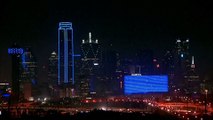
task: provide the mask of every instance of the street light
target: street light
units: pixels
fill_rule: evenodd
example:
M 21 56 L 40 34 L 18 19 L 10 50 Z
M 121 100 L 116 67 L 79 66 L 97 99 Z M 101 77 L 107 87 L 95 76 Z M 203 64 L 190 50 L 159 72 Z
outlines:
M 205 114 L 207 114 L 207 97 L 208 91 L 209 90 L 205 89 Z

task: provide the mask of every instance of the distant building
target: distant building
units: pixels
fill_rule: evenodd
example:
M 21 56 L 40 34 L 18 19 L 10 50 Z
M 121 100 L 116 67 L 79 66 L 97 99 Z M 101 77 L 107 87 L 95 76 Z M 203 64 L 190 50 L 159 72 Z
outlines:
M 24 48 L 24 52 L 21 56 L 21 58 L 20 65 L 21 63 L 20 70 L 20 93 L 22 93 L 22 99 L 28 100 L 29 98 L 37 95 L 37 88 L 38 90 L 37 85 L 37 63 L 33 54 L 32 53 L 31 49 L 29 47 L 25 47 L 27 48 Z
M 153 63 L 154 55 L 153 50 L 147 49 L 143 50 L 139 50 L 136 54 L 136 59 L 134 63 L 135 65 L 139 65 L 141 70 L 142 71 L 140 71 L 142 75 L 150 75 L 154 74 L 154 61 Z
M 180 88 L 184 88 L 184 75 L 189 71 L 190 71 L 191 68 L 189 67 L 191 66 L 190 61 L 191 58 L 189 48 L 189 39 L 183 40 L 178 39 L 176 42 L 176 44 L 174 56 L 174 61 L 175 77 L 175 84 Z
M 163 56 L 162 60 L 162 64 L 161 69 L 162 67 L 162 72 L 163 74 L 167 74 L 168 75 L 169 83 L 169 90 L 173 90 L 173 87 L 175 90 L 174 86 L 175 88 L 174 73 L 174 68 L 175 70 L 174 65 L 174 58 L 173 51 L 169 50 L 167 50 L 165 54 Z
M 199 76 L 199 74 L 198 76 L 195 70 L 196 66 L 195 65 L 194 56 L 192 56 L 191 69 L 187 71 L 188 72 L 184 75 L 185 83 L 185 87 L 188 89 L 186 89 L 188 93 L 192 95 L 199 94 L 201 93 L 201 85 L 200 87 L 201 82 Z
M 50 95 L 50 96 L 54 97 L 58 96 L 57 94 L 58 86 L 57 88 L 58 82 L 58 57 L 55 51 L 54 50 L 51 54 L 51 56 L 49 58 L 48 73 L 48 84 Z
M 14 103 L 18 103 L 20 99 L 20 73 L 21 75 L 20 69 L 21 65 L 20 63 L 21 59 L 21 55 L 24 53 L 24 49 L 19 47 L 17 44 L 12 44 L 14 45 L 10 48 L 8 48 L 8 54 L 12 56 L 12 93 L 11 98 L 12 96 L 12 101 L 10 102 Z

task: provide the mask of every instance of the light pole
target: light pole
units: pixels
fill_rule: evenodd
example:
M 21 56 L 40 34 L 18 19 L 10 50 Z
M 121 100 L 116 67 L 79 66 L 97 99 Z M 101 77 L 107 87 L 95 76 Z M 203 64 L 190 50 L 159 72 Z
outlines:
M 207 97 L 208 91 L 209 90 L 205 89 L 205 114 L 207 114 Z

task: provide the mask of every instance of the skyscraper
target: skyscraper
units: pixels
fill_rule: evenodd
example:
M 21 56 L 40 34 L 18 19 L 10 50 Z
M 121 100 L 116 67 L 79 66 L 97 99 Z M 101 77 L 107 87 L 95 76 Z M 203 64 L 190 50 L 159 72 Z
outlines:
M 187 82 L 184 78 L 184 76 L 188 76 L 189 71 L 191 71 L 191 67 L 190 60 L 191 59 L 189 45 L 190 45 L 189 43 L 189 39 L 183 40 L 177 39 L 176 41 L 176 45 L 174 55 L 174 66 L 175 70 L 174 75 L 175 83 L 177 87 L 182 89 L 182 90 L 186 91 L 187 85 L 186 87 L 186 82 Z
M 61 22 L 59 23 L 58 34 L 58 84 L 65 84 L 72 83 L 73 86 L 74 84 L 74 53 L 73 36 L 73 32 L 72 23 L 70 22 Z
M 21 57 L 20 59 L 21 53 L 22 55 L 24 51 L 22 47 L 21 49 L 16 43 L 14 44 L 13 44 L 12 48 L 8 48 L 8 54 L 12 56 L 12 95 L 11 93 L 12 101 L 10 102 L 14 103 L 18 103 L 19 102 L 20 92 L 20 69 L 21 63 L 20 65 Z
M 81 48 L 83 56 L 82 61 L 84 61 L 84 63 L 88 63 L 84 65 L 86 65 L 90 67 L 91 67 L 91 69 L 95 67 L 96 65 L 96 67 L 99 66 L 100 62 L 101 54 L 100 43 L 99 45 L 97 38 L 96 40 L 92 39 L 92 35 L 90 31 L 89 34 L 89 39 L 87 40 L 82 40 Z
M 199 94 L 201 91 L 200 83 L 201 83 L 199 79 L 199 75 L 197 75 L 195 68 L 196 68 L 195 65 L 195 61 L 194 56 L 192 56 L 191 63 L 190 71 L 189 69 L 185 75 L 184 73 L 184 77 L 187 90 L 188 93 L 193 96 L 194 95 Z
M 90 87 L 90 92 L 97 92 L 97 89 L 99 85 L 97 78 L 99 75 L 100 77 L 101 70 L 100 72 L 101 62 L 101 52 L 100 45 L 97 39 L 94 40 L 91 33 L 89 33 L 89 38 L 86 40 L 82 40 L 81 48 L 82 54 L 82 74 L 86 75 L 86 77 L 88 77 L 83 79 L 89 81 L 89 86 L 87 85 L 83 85 Z M 85 81 L 81 83 L 83 83 L 87 84 L 87 82 Z M 86 88 L 85 90 L 87 90 Z
M 58 74 L 57 71 L 57 67 L 58 57 L 55 51 L 54 50 L 51 54 L 51 56 L 49 58 L 48 74 L 48 83 L 50 95 L 53 97 L 55 97 L 55 96 L 57 92 L 57 87 L 56 87 L 58 83 L 57 81 L 58 80 L 57 77 L 58 77 L 57 74 Z
M 37 63 L 30 48 L 29 47 L 25 47 L 27 48 L 24 48 L 24 52 L 21 56 L 21 58 L 20 65 L 21 63 L 20 69 L 21 73 L 20 74 L 20 92 L 24 94 L 23 95 L 22 97 L 27 100 L 31 97 L 36 95 L 37 76 Z

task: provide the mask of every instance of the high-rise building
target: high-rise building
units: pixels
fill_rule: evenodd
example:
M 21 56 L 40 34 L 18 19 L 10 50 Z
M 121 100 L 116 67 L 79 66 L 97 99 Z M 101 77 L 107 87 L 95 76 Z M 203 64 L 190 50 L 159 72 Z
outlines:
M 21 56 L 21 58 L 20 65 L 21 63 L 20 70 L 20 91 L 22 94 L 23 95 L 22 98 L 27 100 L 31 97 L 36 95 L 37 91 L 36 88 L 37 90 L 37 63 L 30 48 L 29 47 L 25 47 L 27 48 L 24 48 L 24 52 Z
M 162 62 L 162 73 L 168 75 L 169 83 L 169 90 L 172 91 L 175 86 L 173 85 L 175 85 L 174 80 L 174 56 L 171 50 L 167 50 L 163 57 Z
M 91 68 L 92 69 L 101 65 L 98 64 L 100 64 L 101 54 L 100 43 L 99 45 L 97 38 L 96 40 L 92 39 L 92 35 L 90 31 L 89 35 L 89 39 L 87 40 L 82 40 L 81 49 L 83 56 L 82 60 L 84 63 L 85 67 L 87 67 L 87 66 Z
M 88 87 L 90 88 L 90 92 L 95 93 L 97 92 L 97 89 L 96 89 L 98 86 L 97 76 L 100 75 L 101 71 L 100 72 L 101 62 L 101 52 L 100 45 L 97 39 L 94 40 L 92 37 L 91 31 L 89 34 L 89 38 L 86 40 L 82 40 L 81 48 L 82 54 L 82 74 L 86 75 L 87 78 L 83 79 L 89 81 L 89 85 Z M 88 83 L 86 82 L 81 82 L 86 84 Z M 84 85 L 82 86 L 86 86 L 88 85 Z M 86 88 L 85 90 L 87 90 Z
M 189 53 L 190 55 L 189 46 L 189 39 L 183 40 L 178 39 L 176 42 L 176 47 L 174 55 L 174 60 L 175 76 L 175 82 L 178 87 L 182 87 L 183 89 L 184 85 L 184 76 L 189 70 L 190 72 L 190 57 Z
M 17 103 L 19 102 L 20 94 L 20 72 L 21 74 L 20 70 L 21 64 L 20 65 L 21 57 L 20 58 L 21 54 L 23 54 L 24 51 L 22 47 L 21 49 L 17 44 L 15 44 L 10 48 L 8 48 L 8 54 L 12 56 L 12 92 L 11 96 L 12 100 L 11 102 L 13 103 Z
M 58 34 L 58 85 L 60 85 L 62 89 L 61 88 L 59 97 L 70 97 L 74 96 L 74 82 L 75 84 L 74 75 L 74 51 L 73 32 L 72 23 L 70 22 L 61 22 L 59 23 Z
M 192 56 L 191 63 L 190 71 L 189 69 L 185 75 L 184 74 L 185 83 L 187 90 L 187 92 L 191 95 L 195 95 L 200 93 L 201 92 L 200 85 L 201 82 L 199 78 L 199 74 L 198 76 L 195 70 L 196 65 L 195 67 L 195 61 L 194 56 Z
M 154 61 L 153 63 L 154 55 L 153 50 L 149 49 L 144 49 L 146 50 L 139 50 L 136 55 L 136 59 L 134 63 L 135 64 L 140 66 L 141 67 L 141 71 L 140 71 L 142 75 L 149 75 L 154 74 Z
M 61 22 L 59 23 L 58 34 L 58 84 L 66 84 L 70 83 L 74 84 L 74 53 L 73 36 L 73 32 L 72 23 L 70 22 Z
M 49 91 L 51 96 L 54 97 L 57 95 L 57 91 L 58 77 L 57 69 L 58 65 L 57 67 L 58 63 L 57 65 L 58 61 L 58 57 L 55 51 L 54 50 L 51 54 L 51 56 L 49 58 L 48 74 L 48 81 Z

